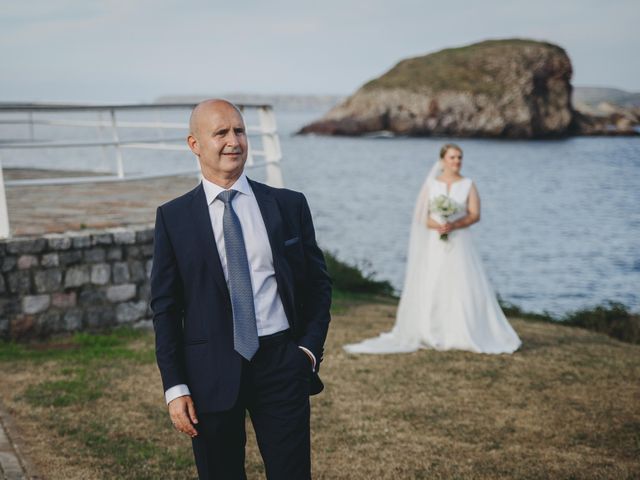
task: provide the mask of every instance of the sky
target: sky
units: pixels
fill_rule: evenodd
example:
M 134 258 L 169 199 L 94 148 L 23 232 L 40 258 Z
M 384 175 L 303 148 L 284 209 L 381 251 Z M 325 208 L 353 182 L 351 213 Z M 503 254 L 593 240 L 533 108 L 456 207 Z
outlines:
M 380 1 L 323 0 L 313 2 L 301 0 L 235 1 L 197 0 L 0 0 L 0 101 L 149 102 L 164 94 L 218 95 L 229 93 L 294 94 L 350 94 L 365 82 L 385 72 L 402 59 L 495 38 L 528 38 L 552 42 L 564 48 L 572 59 L 574 86 L 605 86 L 640 92 L 640 35 L 636 26 L 640 11 L 639 0 L 542 0 L 424 1 L 406 0 Z

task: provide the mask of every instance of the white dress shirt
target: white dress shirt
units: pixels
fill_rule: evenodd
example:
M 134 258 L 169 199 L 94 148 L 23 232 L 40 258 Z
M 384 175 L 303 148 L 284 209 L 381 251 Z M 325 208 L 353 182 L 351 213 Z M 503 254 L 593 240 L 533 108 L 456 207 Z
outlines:
M 270 335 L 288 329 L 289 325 L 277 288 L 271 248 L 266 228 L 256 199 L 244 172 L 229 189 L 238 191 L 231 203 L 240 221 L 249 264 L 258 336 Z M 224 203 L 216 197 L 225 189 L 203 178 L 203 185 L 216 245 L 225 278 L 228 284 L 228 271 L 223 230 Z M 187 385 L 181 384 L 170 388 L 164 394 L 167 403 L 180 396 L 191 395 Z M 308 349 L 301 347 L 310 357 L 315 371 L 315 357 Z

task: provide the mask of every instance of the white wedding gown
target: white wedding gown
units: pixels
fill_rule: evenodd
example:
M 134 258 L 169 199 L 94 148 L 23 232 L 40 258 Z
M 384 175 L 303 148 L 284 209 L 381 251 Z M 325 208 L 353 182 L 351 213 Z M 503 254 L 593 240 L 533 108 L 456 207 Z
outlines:
M 441 224 L 444 220 L 428 210 L 428 203 L 439 195 L 448 194 L 463 210 L 448 219 L 451 222 L 466 215 L 467 201 L 472 182 L 468 177 L 452 183 L 449 193 L 446 184 L 431 177 L 425 183 L 417 204 L 411 236 L 404 288 L 393 329 L 376 337 L 343 347 L 347 352 L 376 354 L 412 352 L 422 348 L 430 348 L 439 350 L 458 349 L 481 353 L 513 353 L 521 344 L 519 337 L 508 322 L 499 305 L 494 291 L 487 277 L 481 260 L 474 246 L 469 228 L 458 229 L 451 232 L 447 241 L 442 241 L 436 230 L 426 228 L 426 215 L 430 215 Z

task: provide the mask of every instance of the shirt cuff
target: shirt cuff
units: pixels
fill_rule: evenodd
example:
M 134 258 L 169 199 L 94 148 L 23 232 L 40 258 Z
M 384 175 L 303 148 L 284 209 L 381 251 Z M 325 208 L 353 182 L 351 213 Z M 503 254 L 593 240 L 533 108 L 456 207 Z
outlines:
M 315 356 L 310 350 L 305 347 L 301 346 L 298 347 L 303 350 L 312 360 L 312 372 L 315 372 L 316 370 L 316 360 Z
M 190 395 L 190 390 L 186 384 L 178 384 L 166 390 L 165 394 L 165 398 L 167 405 L 173 400 L 179 397 L 184 396 Z

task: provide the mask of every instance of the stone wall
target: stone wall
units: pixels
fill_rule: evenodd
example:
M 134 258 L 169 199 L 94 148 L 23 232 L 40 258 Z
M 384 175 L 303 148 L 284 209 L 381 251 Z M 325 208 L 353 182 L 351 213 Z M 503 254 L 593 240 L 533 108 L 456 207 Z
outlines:
M 47 336 L 55 333 L 82 330 L 97 330 L 122 324 L 148 323 L 151 316 L 149 305 L 149 280 L 153 247 L 153 225 L 145 225 L 101 230 L 85 230 L 34 237 L 11 238 L 0 241 L 0 339 L 18 339 Z

